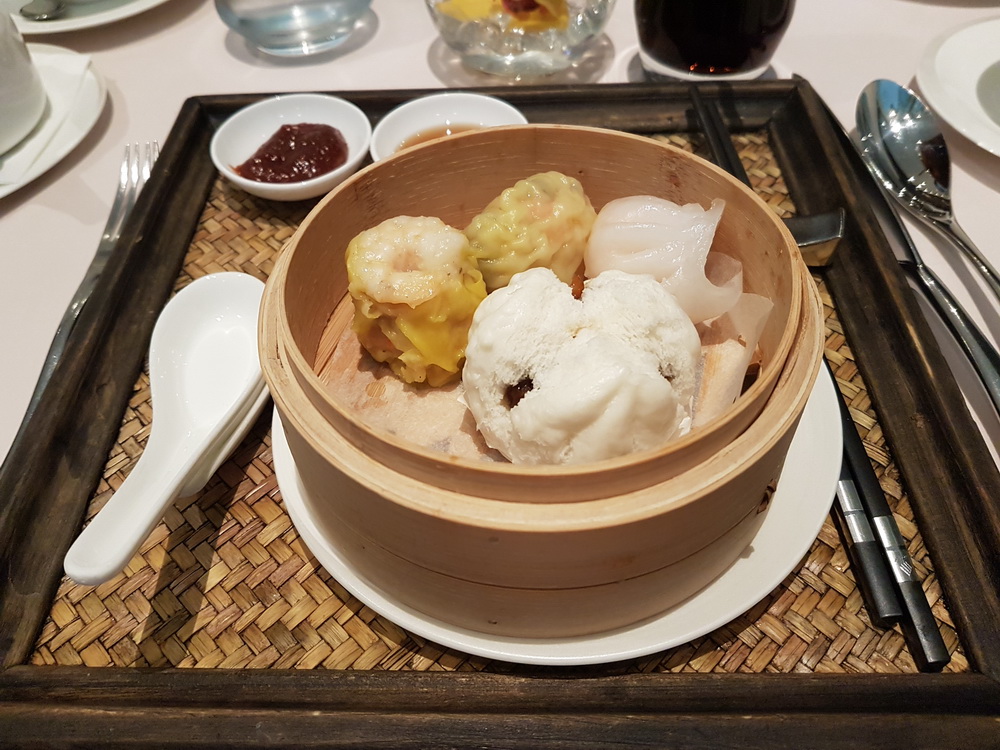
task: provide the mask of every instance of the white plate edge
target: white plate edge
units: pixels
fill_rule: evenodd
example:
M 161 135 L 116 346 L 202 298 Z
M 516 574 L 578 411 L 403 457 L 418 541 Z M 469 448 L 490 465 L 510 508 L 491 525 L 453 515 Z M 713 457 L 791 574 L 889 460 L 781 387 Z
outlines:
M 87 29 L 123 20 L 134 16 L 165 3 L 169 0 L 131 0 L 113 8 L 84 15 L 65 19 L 54 19 L 50 21 L 32 21 L 12 12 L 11 15 L 14 20 L 15 24 L 22 34 L 31 35 L 42 35 Z
M 977 103 L 971 104 L 964 99 L 954 95 L 954 87 L 949 85 L 938 75 L 937 68 L 938 59 L 944 46 L 958 37 L 976 28 L 993 24 L 998 26 L 997 38 L 1000 42 L 1000 17 L 977 19 L 946 30 L 931 41 L 921 56 L 916 71 L 916 81 L 928 104 L 938 116 L 981 148 L 1000 157 L 1000 128 Z M 1000 62 L 1000 45 L 998 45 L 996 58 L 983 67 L 977 65 L 970 75 L 978 78 L 990 65 Z

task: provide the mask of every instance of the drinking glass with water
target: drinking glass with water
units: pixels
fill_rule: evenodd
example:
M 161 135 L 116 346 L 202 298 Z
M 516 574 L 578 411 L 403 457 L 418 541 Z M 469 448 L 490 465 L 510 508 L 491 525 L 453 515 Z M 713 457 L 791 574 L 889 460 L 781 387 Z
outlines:
M 345 42 L 354 31 L 362 17 L 369 11 L 372 0 L 215 0 L 216 9 L 224 23 L 262 51 L 277 56 L 301 56 L 329 50 Z

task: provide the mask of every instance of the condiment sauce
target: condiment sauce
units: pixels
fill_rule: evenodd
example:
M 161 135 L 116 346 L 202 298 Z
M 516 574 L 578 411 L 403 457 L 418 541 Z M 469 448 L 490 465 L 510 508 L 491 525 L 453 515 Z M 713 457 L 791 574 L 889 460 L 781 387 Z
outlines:
M 348 155 L 348 146 L 342 134 L 338 129 L 326 124 L 300 123 L 282 125 L 247 161 L 233 168 L 235 172 L 244 178 L 267 183 L 286 183 L 299 182 L 314 178 L 332 171 L 345 163 Z
M 482 126 L 469 124 L 448 124 L 419 132 L 403 140 L 396 150 L 400 150 L 407 148 L 438 138 L 458 133 L 471 131 L 479 129 Z

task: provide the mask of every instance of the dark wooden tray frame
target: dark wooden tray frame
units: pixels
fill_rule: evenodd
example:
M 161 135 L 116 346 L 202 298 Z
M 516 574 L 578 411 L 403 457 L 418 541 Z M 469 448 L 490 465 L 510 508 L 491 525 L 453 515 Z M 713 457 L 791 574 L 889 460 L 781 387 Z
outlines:
M 36 667 L 26 663 L 60 580 L 62 556 L 79 529 L 143 359 L 153 324 L 172 288 L 215 173 L 207 152 L 213 130 L 227 115 L 262 96 L 208 96 L 189 99 L 183 106 L 134 213 L 37 409 L 20 433 L 0 473 L 0 745 L 5 746 L 417 747 L 489 747 L 890 748 L 999 747 L 1000 728 L 1000 477 L 872 209 L 881 199 L 845 137 L 807 81 L 799 80 L 699 86 L 702 100 L 717 109 L 732 132 L 766 129 L 796 205 L 802 215 L 846 208 L 846 234 L 826 278 L 892 449 L 973 672 L 965 674 L 857 675 L 786 674 L 736 675 L 665 674 L 625 675 L 612 667 L 533 670 L 516 674 Z M 492 89 L 523 109 L 531 121 L 593 125 L 643 133 L 698 130 L 688 87 L 680 83 Z M 342 92 L 376 119 L 418 91 Z

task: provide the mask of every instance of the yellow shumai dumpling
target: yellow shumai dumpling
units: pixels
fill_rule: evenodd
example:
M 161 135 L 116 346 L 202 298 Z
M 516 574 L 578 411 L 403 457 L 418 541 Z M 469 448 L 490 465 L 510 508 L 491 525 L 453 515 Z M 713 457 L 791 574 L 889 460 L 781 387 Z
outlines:
M 544 172 L 520 181 L 506 190 L 489 204 L 482 213 L 475 217 L 465 230 L 489 291 L 506 286 L 513 275 L 533 267 L 548 267 L 564 282 L 571 283 L 581 264 L 596 214 L 579 181 L 558 172 Z
M 440 386 L 459 377 L 473 314 L 486 295 L 486 290 L 465 234 L 436 218 L 399 216 L 385 221 L 361 233 L 350 242 L 346 252 L 349 289 L 355 308 L 353 327 L 363 347 L 378 361 L 388 363 L 395 374 L 406 382 Z

